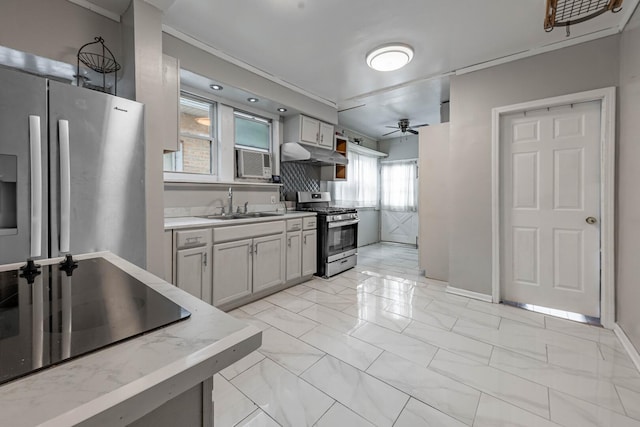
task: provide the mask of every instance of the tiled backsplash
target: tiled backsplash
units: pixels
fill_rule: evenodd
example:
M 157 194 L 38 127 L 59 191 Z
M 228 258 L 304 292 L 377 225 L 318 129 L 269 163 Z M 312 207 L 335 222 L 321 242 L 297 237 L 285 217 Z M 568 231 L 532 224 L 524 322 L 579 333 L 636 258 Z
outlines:
M 320 191 L 320 166 L 309 163 L 286 162 L 282 162 L 280 166 L 280 170 L 283 186 L 281 189 L 284 200 L 296 201 L 296 191 Z

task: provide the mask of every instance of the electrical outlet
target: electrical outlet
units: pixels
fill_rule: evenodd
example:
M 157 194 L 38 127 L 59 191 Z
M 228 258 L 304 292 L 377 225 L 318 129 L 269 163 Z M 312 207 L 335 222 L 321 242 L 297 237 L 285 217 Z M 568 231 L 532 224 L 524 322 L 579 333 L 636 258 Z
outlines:
M 271 196 L 271 202 L 272 204 L 276 204 L 277 200 L 276 202 L 276 196 Z

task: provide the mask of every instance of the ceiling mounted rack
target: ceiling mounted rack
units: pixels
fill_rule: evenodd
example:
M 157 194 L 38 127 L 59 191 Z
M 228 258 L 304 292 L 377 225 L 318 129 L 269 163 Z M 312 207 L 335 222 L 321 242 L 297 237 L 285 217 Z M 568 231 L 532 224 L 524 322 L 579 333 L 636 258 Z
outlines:
M 615 13 L 619 12 L 622 8 L 623 0 L 547 0 L 544 24 L 544 28 L 546 32 L 551 32 L 556 26 L 565 26 L 568 38 L 570 35 L 570 26 L 581 23 L 594 18 L 608 11 Z

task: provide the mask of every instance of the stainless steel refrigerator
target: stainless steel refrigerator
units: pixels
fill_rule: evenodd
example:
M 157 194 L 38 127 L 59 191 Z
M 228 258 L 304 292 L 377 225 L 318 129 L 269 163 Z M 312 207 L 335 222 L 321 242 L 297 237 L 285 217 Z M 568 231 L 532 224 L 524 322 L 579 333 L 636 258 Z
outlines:
M 144 128 L 144 108 L 140 103 L 54 81 L 13 70 L 0 68 L 0 264 L 72 254 L 109 250 L 142 267 L 146 265 L 146 238 Z

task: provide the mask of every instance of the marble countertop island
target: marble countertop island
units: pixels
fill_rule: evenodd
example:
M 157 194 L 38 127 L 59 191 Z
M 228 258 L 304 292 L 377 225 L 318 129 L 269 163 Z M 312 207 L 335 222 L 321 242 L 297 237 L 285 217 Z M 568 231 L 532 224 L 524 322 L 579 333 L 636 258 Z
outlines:
M 191 312 L 191 317 L 183 321 L 74 359 L 0 386 L 0 411 L 3 425 L 19 426 L 68 426 L 75 425 L 98 426 L 151 425 L 175 425 L 172 416 L 181 416 L 181 425 L 194 425 L 190 418 L 174 413 L 183 406 L 194 405 L 203 425 L 209 425 L 212 418 L 211 391 L 212 375 L 260 347 L 262 337 L 259 330 L 232 317 L 142 269 L 110 253 L 79 255 L 77 259 L 102 257 L 168 298 Z M 0 271 L 13 270 L 21 264 L 0 266 Z M 44 264 L 59 262 L 61 258 L 38 262 Z M 201 396 L 198 401 L 191 396 Z

